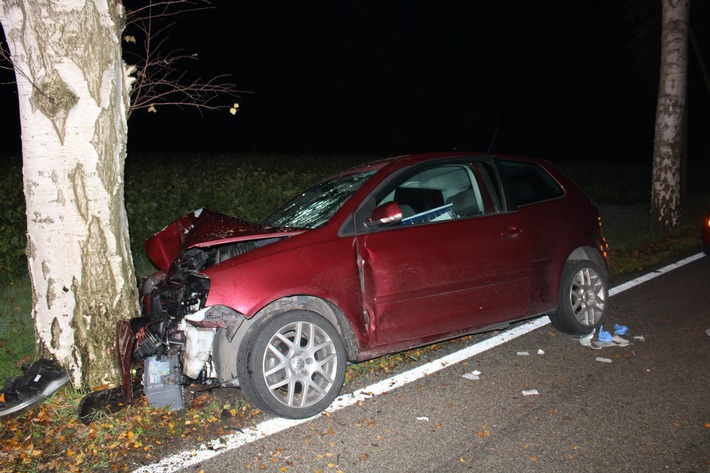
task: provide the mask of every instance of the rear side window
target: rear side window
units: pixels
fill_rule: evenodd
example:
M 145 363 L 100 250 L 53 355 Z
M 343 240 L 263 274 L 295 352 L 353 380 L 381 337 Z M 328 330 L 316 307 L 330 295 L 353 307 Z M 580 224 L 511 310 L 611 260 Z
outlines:
M 501 165 L 508 179 L 511 197 L 516 206 L 519 206 L 552 199 L 562 196 L 564 192 L 560 185 L 539 165 L 532 163 L 502 160 Z

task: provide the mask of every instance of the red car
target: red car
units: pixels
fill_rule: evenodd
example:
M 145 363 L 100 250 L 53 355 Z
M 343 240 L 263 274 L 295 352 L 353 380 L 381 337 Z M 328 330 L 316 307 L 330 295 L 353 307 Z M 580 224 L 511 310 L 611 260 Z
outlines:
M 606 246 L 598 210 L 575 184 L 546 160 L 455 152 L 403 156 L 352 169 L 318 183 L 257 224 L 205 210 L 194 211 L 173 222 L 145 243 L 147 253 L 160 271 L 147 278 L 141 289 L 143 316 L 121 324 L 119 334 L 126 395 L 131 396 L 130 363 L 143 362 L 143 385 L 150 405 L 182 408 L 183 384 L 196 383 L 240 387 L 255 407 L 284 417 L 301 418 L 316 415 L 334 400 L 343 386 L 346 364 L 475 332 L 501 328 L 511 322 L 547 313 L 557 329 L 569 334 L 587 334 L 604 322 L 608 309 Z

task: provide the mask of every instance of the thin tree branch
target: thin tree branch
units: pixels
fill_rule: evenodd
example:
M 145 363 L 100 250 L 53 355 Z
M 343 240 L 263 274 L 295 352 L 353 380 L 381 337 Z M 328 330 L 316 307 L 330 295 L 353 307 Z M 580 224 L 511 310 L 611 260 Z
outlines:
M 158 111 L 156 107 L 173 106 L 180 108 L 189 107 L 204 111 L 215 111 L 226 108 L 235 113 L 234 103 L 238 101 L 239 94 L 250 92 L 238 90 L 236 86 L 229 81 L 230 75 L 219 75 L 207 80 L 200 78 L 190 79 L 182 67 L 185 62 L 198 60 L 197 54 L 186 54 L 179 50 L 175 50 L 162 54 L 167 48 L 168 30 L 175 25 L 175 21 L 164 21 L 183 13 L 201 11 L 213 8 L 208 0 L 149 0 L 148 4 L 127 13 L 127 31 L 124 37 L 124 57 L 135 69 L 134 76 L 135 80 L 131 92 L 131 106 L 128 112 L 128 118 L 136 110 Z M 134 51 L 129 46 L 134 44 L 138 47 Z
M 185 54 L 178 50 L 162 53 L 167 48 L 168 32 L 177 21 L 164 21 L 182 14 L 215 9 L 208 0 L 148 0 L 148 3 L 126 12 L 126 29 L 123 36 L 124 42 L 123 53 L 124 59 L 129 65 L 135 80 L 130 92 L 131 104 L 127 112 L 128 119 L 135 110 L 157 111 L 156 107 L 175 106 L 179 108 L 191 107 L 201 111 L 236 110 L 235 104 L 240 94 L 253 92 L 240 90 L 230 81 L 231 75 L 222 74 L 206 80 L 201 78 L 189 79 L 188 74 L 180 68 L 189 60 L 194 61 L 198 60 L 197 54 Z M 13 70 L 28 80 L 38 92 L 46 96 L 30 79 L 28 75 L 19 70 L 13 63 L 3 44 L 0 44 L 0 69 Z

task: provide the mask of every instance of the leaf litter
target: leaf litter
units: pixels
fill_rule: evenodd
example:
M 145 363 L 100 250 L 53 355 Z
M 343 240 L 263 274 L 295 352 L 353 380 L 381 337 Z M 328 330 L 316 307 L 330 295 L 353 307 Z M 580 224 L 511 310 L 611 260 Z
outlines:
M 76 413 L 82 394 L 69 387 L 65 387 L 44 403 L 17 417 L 4 419 L 0 426 L 0 473 L 57 471 L 78 472 L 92 471 L 103 472 L 130 471 L 135 465 L 151 463 L 170 450 L 179 450 L 196 442 L 216 437 L 252 424 L 258 412 L 242 401 L 235 403 L 234 396 L 227 400 L 217 391 L 196 394 L 189 408 L 179 412 L 148 407 L 145 398 L 110 415 L 100 414 L 87 424 L 82 423 Z

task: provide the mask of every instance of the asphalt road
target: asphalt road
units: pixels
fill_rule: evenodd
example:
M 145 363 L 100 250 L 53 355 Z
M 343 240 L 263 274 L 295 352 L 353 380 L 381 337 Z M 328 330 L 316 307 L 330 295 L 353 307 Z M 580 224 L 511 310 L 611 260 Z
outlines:
M 540 471 L 549 472 L 710 472 L 710 337 L 705 331 L 710 328 L 710 258 L 703 258 L 613 297 L 609 322 L 628 326 L 630 346 L 592 350 L 546 326 L 393 391 L 224 452 L 211 459 L 182 469 L 186 472 L 260 471 L 275 472 L 457 472 L 461 471 L 514 472 Z M 477 381 L 461 376 L 475 370 L 481 371 Z M 488 334 L 475 337 L 471 344 L 492 335 Z M 522 394 L 533 389 L 539 394 Z

